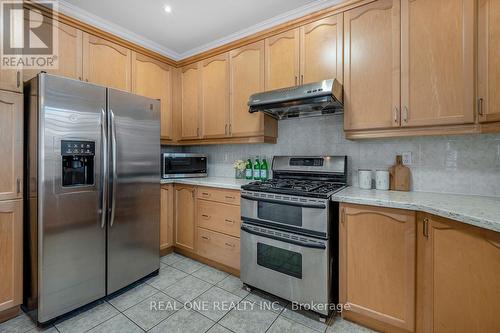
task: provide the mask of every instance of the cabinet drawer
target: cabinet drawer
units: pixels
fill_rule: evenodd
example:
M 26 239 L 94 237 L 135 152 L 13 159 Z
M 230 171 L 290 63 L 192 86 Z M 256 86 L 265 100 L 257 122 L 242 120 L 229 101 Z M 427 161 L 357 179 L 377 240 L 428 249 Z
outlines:
M 240 207 L 238 206 L 225 204 L 203 200 L 198 200 L 198 209 L 197 216 L 198 226 L 210 230 L 219 232 L 239 238 L 240 232 Z
M 240 239 L 201 228 L 197 228 L 197 243 L 198 254 L 206 258 L 239 270 L 240 268 Z
M 240 205 L 240 191 L 236 190 L 230 190 L 215 188 L 203 187 L 199 187 L 197 193 L 198 193 L 197 197 L 200 199 L 210 200 L 229 204 Z

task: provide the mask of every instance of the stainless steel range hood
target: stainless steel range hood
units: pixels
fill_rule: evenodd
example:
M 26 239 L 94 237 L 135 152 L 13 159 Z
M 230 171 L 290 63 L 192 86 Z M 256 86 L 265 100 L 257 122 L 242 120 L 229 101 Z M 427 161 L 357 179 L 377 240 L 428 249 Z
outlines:
M 248 103 L 250 113 L 259 112 L 263 112 L 279 120 L 288 118 L 299 117 L 308 117 L 336 113 L 343 113 L 343 96 L 342 85 L 335 79 L 330 79 L 313 83 L 254 94 L 250 96 Z

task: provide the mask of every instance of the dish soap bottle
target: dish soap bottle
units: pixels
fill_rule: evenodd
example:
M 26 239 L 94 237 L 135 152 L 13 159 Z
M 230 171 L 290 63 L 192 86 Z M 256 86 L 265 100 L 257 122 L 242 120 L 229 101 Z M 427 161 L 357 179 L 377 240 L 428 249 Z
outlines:
M 262 162 L 260 168 L 261 166 L 260 173 L 260 179 L 263 181 L 267 180 L 269 176 L 268 167 L 268 165 L 265 157 L 263 157 Z
M 253 171 L 252 162 L 250 158 L 248 158 L 246 165 L 245 173 L 245 177 L 247 180 L 251 180 L 253 177 Z
M 260 165 L 259 158 L 257 155 L 255 161 L 253 168 L 253 179 L 256 180 L 260 180 Z

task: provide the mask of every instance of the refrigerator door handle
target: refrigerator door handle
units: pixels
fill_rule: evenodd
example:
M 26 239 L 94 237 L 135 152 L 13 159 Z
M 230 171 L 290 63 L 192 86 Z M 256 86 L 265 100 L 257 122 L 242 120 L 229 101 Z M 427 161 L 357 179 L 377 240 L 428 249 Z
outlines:
M 102 146 L 101 150 L 102 156 L 101 154 L 103 168 L 101 180 L 102 184 L 101 221 L 101 228 L 105 228 L 107 206 L 108 186 L 108 175 L 107 154 L 108 156 L 107 148 L 108 142 L 107 144 L 106 121 L 106 113 L 104 109 L 101 109 L 101 140 Z
M 116 149 L 117 144 L 116 139 L 116 132 L 115 117 L 113 112 L 110 108 L 111 130 L 111 139 L 112 161 L 112 182 L 113 186 L 112 187 L 111 206 L 111 210 L 110 227 L 112 227 L 114 222 L 115 214 L 116 191 L 117 171 L 116 163 L 117 159 L 117 153 Z

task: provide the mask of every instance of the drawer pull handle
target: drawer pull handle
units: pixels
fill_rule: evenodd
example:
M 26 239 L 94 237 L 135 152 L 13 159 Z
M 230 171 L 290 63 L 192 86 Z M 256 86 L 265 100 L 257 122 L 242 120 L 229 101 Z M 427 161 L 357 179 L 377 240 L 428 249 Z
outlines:
M 204 196 L 208 196 L 211 194 L 204 192 L 202 192 L 202 195 Z
M 235 222 L 235 221 L 227 219 L 225 219 L 225 222 L 234 224 Z
M 236 246 L 234 244 L 228 243 L 226 242 L 225 244 L 226 246 L 234 248 Z
M 209 219 L 211 217 L 209 215 L 203 214 L 202 213 L 202 217 L 206 219 Z
M 201 236 L 201 238 L 206 240 L 210 240 L 210 238 L 206 236 Z
M 234 200 L 236 198 L 233 196 L 225 196 L 226 199 Z

